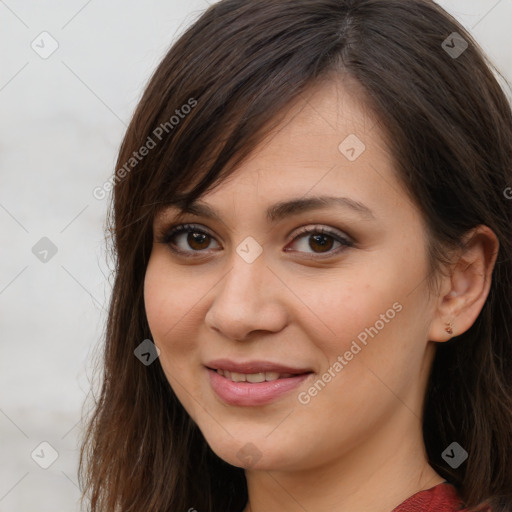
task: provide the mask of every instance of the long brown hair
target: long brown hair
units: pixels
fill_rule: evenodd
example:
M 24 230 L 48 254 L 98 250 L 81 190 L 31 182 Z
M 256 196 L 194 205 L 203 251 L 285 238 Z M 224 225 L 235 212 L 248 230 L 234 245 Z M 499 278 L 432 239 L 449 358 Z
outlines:
M 169 203 L 185 206 L 227 178 L 279 120 L 288 105 L 310 86 L 324 79 L 348 74 L 362 86 L 366 100 L 388 135 L 397 173 L 422 211 L 427 224 L 432 269 L 440 269 L 449 248 L 459 248 L 464 235 L 476 225 L 487 224 L 497 235 L 500 245 L 489 296 L 477 320 L 468 331 L 438 346 L 426 395 L 423 428 L 429 462 L 436 471 L 454 485 L 468 508 L 490 502 L 494 512 L 512 511 L 512 296 L 512 116 L 510 104 L 492 71 L 496 71 L 470 34 L 438 5 L 427 0 L 223 0 L 211 6 L 171 48 L 151 78 L 123 140 L 117 161 L 112 205 L 107 219 L 115 270 L 104 348 L 101 385 L 81 448 L 79 478 L 91 512 L 173 512 L 182 511 L 239 512 L 248 500 L 244 471 L 221 460 L 212 451 L 172 391 L 158 360 L 146 367 L 133 353 L 151 334 L 144 310 L 143 287 L 145 272 L 152 246 L 152 225 L 155 214 Z M 455 440 L 470 454 L 466 462 L 455 470 L 445 463 L 441 454 Z

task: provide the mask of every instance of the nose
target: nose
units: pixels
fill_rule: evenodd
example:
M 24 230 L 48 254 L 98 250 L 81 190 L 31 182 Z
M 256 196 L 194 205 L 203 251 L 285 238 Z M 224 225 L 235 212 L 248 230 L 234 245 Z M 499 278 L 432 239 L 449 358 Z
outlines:
M 248 263 L 236 255 L 231 269 L 212 290 L 213 298 L 205 318 L 205 322 L 208 327 L 228 338 L 238 341 L 246 340 L 255 334 L 279 332 L 287 325 L 288 317 L 285 306 L 284 294 L 289 292 L 283 284 L 266 264 L 264 257 L 259 257 L 253 263 Z

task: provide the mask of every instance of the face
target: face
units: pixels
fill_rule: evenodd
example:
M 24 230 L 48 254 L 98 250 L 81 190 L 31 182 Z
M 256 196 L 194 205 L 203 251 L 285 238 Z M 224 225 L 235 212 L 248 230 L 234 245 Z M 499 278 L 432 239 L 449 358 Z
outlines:
M 376 121 L 358 100 L 357 88 L 349 83 L 325 83 L 315 87 L 290 107 L 282 124 L 227 180 L 201 198 L 199 207 L 178 219 L 179 210 L 171 206 L 154 219 L 154 243 L 145 278 L 145 307 L 153 339 L 160 351 L 159 361 L 173 390 L 216 454 L 234 466 L 259 469 L 306 469 L 326 463 L 368 443 L 394 424 L 401 436 L 419 416 L 433 352 L 427 337 L 433 309 L 427 286 L 428 267 L 425 230 L 421 214 L 398 181 L 390 153 Z M 187 231 L 172 233 L 172 229 L 183 225 Z

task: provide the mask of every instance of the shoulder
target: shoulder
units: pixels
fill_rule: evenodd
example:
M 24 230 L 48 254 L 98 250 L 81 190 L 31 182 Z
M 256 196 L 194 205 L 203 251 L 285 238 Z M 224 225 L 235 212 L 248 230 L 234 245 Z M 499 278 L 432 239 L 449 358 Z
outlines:
M 468 508 L 464 508 L 463 504 L 454 486 L 446 482 L 437 485 L 431 488 L 417 493 L 410 497 L 391 512 L 469 512 Z M 492 512 L 491 509 L 488 507 L 481 510 L 480 512 Z

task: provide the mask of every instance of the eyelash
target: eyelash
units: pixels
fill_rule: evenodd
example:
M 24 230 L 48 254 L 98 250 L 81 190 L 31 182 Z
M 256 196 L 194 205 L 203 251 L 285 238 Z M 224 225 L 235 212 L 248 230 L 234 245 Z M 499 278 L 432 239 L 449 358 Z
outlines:
M 190 251 L 183 251 L 175 248 L 171 240 L 178 235 L 184 233 L 194 233 L 203 235 L 214 238 L 210 233 L 193 224 L 183 224 L 171 227 L 159 238 L 158 242 L 166 244 L 170 249 L 174 253 L 187 258 L 194 258 L 201 257 L 200 253 L 206 251 L 194 251 L 197 255 L 190 254 Z M 354 242 L 346 238 L 341 236 L 337 233 L 323 227 L 306 227 L 301 229 L 299 233 L 293 238 L 292 243 L 306 235 L 325 235 L 331 237 L 342 245 L 338 249 L 329 251 L 326 253 L 309 253 L 313 259 L 322 259 L 327 257 L 331 257 L 349 248 L 354 246 Z

